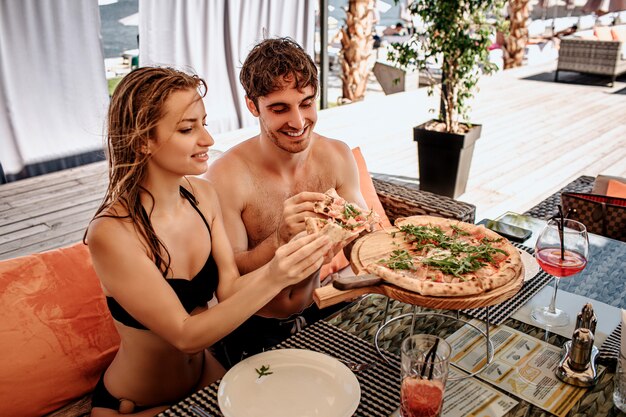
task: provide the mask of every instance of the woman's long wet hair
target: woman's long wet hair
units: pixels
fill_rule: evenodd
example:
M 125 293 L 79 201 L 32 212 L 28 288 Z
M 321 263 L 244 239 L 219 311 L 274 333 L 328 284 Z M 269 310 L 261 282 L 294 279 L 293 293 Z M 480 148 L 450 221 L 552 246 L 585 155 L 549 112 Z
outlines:
M 163 276 L 167 275 L 170 263 L 170 254 L 155 232 L 149 218 L 141 203 L 140 194 L 145 192 L 154 201 L 152 194 L 141 185 L 146 177 L 147 163 L 151 156 L 148 152 L 148 141 L 156 139 L 156 126 L 163 116 L 165 102 L 171 94 L 178 91 L 197 90 L 202 98 L 206 93 L 206 82 L 196 75 L 191 75 L 175 69 L 162 67 L 144 67 L 135 70 L 125 76 L 116 88 L 111 98 L 107 118 L 107 155 L 109 171 L 109 183 L 104 199 L 93 218 L 108 217 L 127 219 L 132 222 L 137 232 L 147 245 L 148 255 L 152 257 Z

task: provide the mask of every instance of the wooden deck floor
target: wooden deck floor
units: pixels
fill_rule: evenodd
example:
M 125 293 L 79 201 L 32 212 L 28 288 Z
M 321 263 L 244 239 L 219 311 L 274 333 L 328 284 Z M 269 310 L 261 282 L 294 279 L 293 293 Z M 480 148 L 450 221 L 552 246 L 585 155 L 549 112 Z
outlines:
M 477 219 L 497 216 L 506 211 L 523 212 L 579 176 L 603 174 L 626 176 L 626 83 L 623 78 L 612 88 L 596 85 L 552 82 L 555 64 L 550 63 L 537 67 L 525 67 L 500 73 L 481 80 L 481 89 L 474 102 L 471 120 L 483 125 L 483 133 L 476 145 L 467 192 L 458 198 L 477 205 Z M 81 240 L 85 226 L 103 196 L 106 183 L 106 163 L 98 163 L 12 183 L 0 185 L 0 260 L 65 245 Z M 317 132 L 344 141 L 352 147 L 360 145 L 371 172 L 389 174 L 415 181 L 418 173 L 416 146 L 412 139 L 412 127 L 430 119 L 429 109 L 436 107 L 436 100 L 421 90 L 387 96 L 372 95 L 361 103 L 320 111 Z M 215 149 L 224 151 L 257 132 L 256 127 L 215 135 Z M 594 83 L 597 79 L 563 73 L 562 80 L 575 79 Z

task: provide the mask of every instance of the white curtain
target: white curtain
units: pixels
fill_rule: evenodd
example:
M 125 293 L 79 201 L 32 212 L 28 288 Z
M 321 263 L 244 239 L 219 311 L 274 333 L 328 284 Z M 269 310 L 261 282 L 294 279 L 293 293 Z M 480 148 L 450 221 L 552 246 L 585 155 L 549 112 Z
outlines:
M 18 173 L 24 166 L 102 149 L 103 118 L 108 104 L 108 95 L 100 36 L 100 20 L 97 0 L 56 0 L 52 1 L 30 0 L 0 0 L 0 161 L 7 175 Z
M 140 65 L 167 65 L 194 71 L 208 82 L 208 91 L 205 101 L 208 129 L 213 134 L 251 125 L 257 122 L 245 108 L 244 93 L 238 81 L 240 68 L 251 47 L 265 37 L 288 36 L 299 42 L 313 57 L 314 15 L 316 0 L 139 0 Z

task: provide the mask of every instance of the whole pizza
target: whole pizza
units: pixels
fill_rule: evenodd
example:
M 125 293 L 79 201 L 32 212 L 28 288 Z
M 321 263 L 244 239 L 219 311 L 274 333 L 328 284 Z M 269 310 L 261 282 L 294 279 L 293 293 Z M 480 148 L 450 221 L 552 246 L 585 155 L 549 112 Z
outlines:
M 394 229 L 390 234 L 392 248 L 386 251 L 387 255 L 365 265 L 366 270 L 401 288 L 427 296 L 445 297 L 454 296 L 470 296 L 494 290 L 520 278 L 524 270 L 518 250 L 506 239 L 481 225 L 476 225 L 449 219 L 430 216 L 414 216 L 396 220 Z

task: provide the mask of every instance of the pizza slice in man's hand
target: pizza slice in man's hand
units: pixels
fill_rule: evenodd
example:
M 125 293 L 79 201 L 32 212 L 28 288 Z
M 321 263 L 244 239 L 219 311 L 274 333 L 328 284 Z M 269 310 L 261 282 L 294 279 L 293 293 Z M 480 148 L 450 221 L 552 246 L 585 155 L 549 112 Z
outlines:
M 325 200 L 315 202 L 314 211 L 327 217 L 327 221 L 338 225 L 345 230 L 351 232 L 350 237 L 359 234 L 364 231 L 370 231 L 373 224 L 380 222 L 380 216 L 373 210 L 363 209 L 356 204 L 348 202 L 343 198 L 339 196 L 334 188 L 332 188 L 325 192 Z

